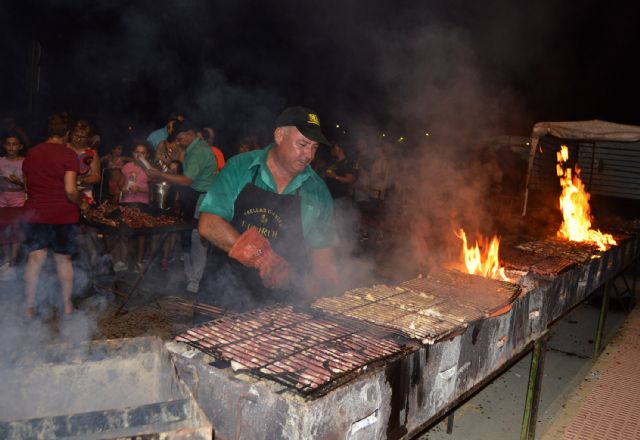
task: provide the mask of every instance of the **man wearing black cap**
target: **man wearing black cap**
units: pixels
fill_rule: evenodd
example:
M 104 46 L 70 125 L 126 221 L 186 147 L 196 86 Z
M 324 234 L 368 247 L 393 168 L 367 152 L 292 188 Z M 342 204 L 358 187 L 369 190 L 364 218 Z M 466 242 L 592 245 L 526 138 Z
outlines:
M 334 288 L 337 280 L 333 251 L 336 239 L 332 201 L 328 189 L 320 177 L 309 166 L 320 143 L 327 144 L 317 114 L 312 110 L 302 107 L 289 107 L 277 118 L 273 144 L 263 149 L 244 153 L 230 159 L 220 173 L 209 190 L 202 204 L 199 225 L 199 233 L 216 247 L 218 252 L 204 278 L 208 280 L 202 290 L 201 301 L 239 310 L 275 301 L 293 300 L 305 293 L 316 294 Z
M 184 149 L 183 174 L 176 174 L 164 173 L 154 169 L 147 170 L 147 175 L 152 179 L 165 181 L 176 185 L 189 186 L 199 193 L 195 211 L 195 218 L 199 217 L 199 207 L 204 195 L 211 185 L 218 171 L 216 159 L 211 149 L 205 141 L 197 135 L 198 126 L 187 120 L 175 121 L 174 128 L 175 137 L 179 148 Z M 192 293 L 198 292 L 206 262 L 206 243 L 203 243 L 197 229 L 193 229 L 191 237 L 191 246 L 189 255 L 185 255 L 185 272 L 187 279 L 186 290 Z

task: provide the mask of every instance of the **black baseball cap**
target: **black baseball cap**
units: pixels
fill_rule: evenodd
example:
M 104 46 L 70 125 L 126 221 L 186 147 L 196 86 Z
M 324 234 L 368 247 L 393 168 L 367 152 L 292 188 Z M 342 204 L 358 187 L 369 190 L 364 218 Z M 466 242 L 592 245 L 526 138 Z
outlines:
M 296 106 L 297 107 L 288 107 L 278 116 L 275 123 L 276 127 L 294 126 L 306 137 L 311 140 L 325 145 L 329 145 L 329 142 L 321 131 L 320 122 L 316 112 L 308 108 Z
M 180 120 L 176 120 L 173 125 L 173 133 L 177 135 L 178 133 L 187 131 L 192 130 L 197 133 L 200 129 L 199 125 L 194 122 L 186 119 L 181 121 Z

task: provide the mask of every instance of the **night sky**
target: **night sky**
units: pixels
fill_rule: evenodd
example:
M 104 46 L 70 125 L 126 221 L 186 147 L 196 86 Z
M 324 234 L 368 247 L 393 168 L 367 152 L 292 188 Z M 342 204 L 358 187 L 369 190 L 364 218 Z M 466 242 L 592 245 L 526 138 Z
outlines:
M 14 114 L 25 127 L 41 127 L 48 112 L 66 109 L 95 123 L 109 140 L 118 138 L 128 124 L 143 132 L 162 125 L 167 114 L 177 110 L 216 128 L 222 143 L 230 144 L 248 133 L 267 138 L 274 118 L 285 105 L 305 105 L 317 109 L 327 129 L 339 123 L 350 130 L 363 127 L 413 136 L 426 131 L 463 141 L 479 133 L 527 135 L 535 121 L 597 119 L 640 125 L 639 93 L 633 59 L 638 55 L 638 7 L 608 2 L 526 1 L 479 2 L 469 1 L 321 1 L 223 2 L 207 1 L 52 1 L 2 2 L 3 41 L 2 96 L 0 108 L 3 114 Z M 41 44 L 39 88 L 32 113 L 27 112 L 27 73 L 32 40 Z

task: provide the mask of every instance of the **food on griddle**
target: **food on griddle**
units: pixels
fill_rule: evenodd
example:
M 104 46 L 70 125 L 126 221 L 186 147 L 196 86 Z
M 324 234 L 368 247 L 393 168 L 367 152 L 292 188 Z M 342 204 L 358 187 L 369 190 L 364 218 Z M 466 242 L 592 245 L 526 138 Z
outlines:
M 489 279 L 452 270 L 433 270 L 428 276 L 409 280 L 396 287 L 381 285 L 350 290 L 340 297 L 322 298 L 313 303 L 312 307 L 326 312 L 360 320 L 398 331 L 409 337 L 419 339 L 426 343 L 432 343 L 458 329 L 465 327 L 471 322 L 491 314 L 496 310 L 502 309 L 516 298 L 521 286 L 507 282 Z
M 598 249 L 596 245 L 586 242 L 576 242 L 570 241 L 556 237 L 548 237 L 540 240 L 517 244 L 516 248 L 545 257 L 561 257 L 579 263 L 583 263 L 590 260 L 592 255 L 596 253 Z
M 432 316 L 441 320 L 456 323 L 467 323 L 483 317 L 484 313 L 472 307 L 468 307 L 460 303 L 446 302 L 442 302 L 422 311 L 423 316 L 424 315 Z
M 381 299 L 396 295 L 405 291 L 402 287 L 382 285 L 375 285 L 372 287 L 368 287 L 356 288 L 345 292 L 345 296 L 350 297 L 357 298 L 369 301 L 377 301 Z
M 380 303 L 400 308 L 403 310 L 420 313 L 442 300 L 432 295 L 422 292 L 413 291 L 406 289 L 406 291 L 398 295 L 393 296 L 382 299 Z
M 341 297 L 328 297 L 319 299 L 312 304 L 312 307 L 323 310 L 330 313 L 343 313 L 363 306 L 369 304 L 369 302 L 360 298 L 343 296 Z
M 454 331 L 461 326 L 435 316 L 431 316 L 415 314 L 406 315 L 387 323 L 387 326 L 400 330 L 408 336 L 412 338 L 418 339 L 422 342 L 432 344 L 438 339 Z
M 395 307 L 389 306 L 375 302 L 374 302 L 362 307 L 347 311 L 344 313 L 346 316 L 371 322 L 375 324 L 379 324 L 383 325 L 408 313 L 407 311 Z
M 169 226 L 178 223 L 178 218 L 173 216 L 163 215 L 155 216 L 145 212 L 136 207 L 123 205 L 114 205 L 107 201 L 96 208 L 85 213 L 86 218 L 91 221 L 105 224 L 114 227 L 124 224 L 131 228 L 152 228 L 164 226 Z

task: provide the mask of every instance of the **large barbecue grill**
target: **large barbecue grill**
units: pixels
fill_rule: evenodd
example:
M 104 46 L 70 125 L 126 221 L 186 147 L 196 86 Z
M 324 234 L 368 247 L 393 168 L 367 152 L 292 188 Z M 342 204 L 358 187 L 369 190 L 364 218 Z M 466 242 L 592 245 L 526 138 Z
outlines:
M 505 255 L 505 264 L 517 270 L 521 277 L 518 285 L 480 278 L 455 271 L 439 270 L 396 286 L 377 286 L 355 289 L 335 298 L 325 298 L 315 303 L 312 310 L 297 310 L 289 306 L 278 306 L 226 317 L 191 329 L 177 338 L 184 343 L 169 343 L 180 375 L 193 389 L 204 411 L 214 422 L 217 438 L 327 438 L 338 439 L 409 438 L 435 422 L 516 360 L 545 335 L 549 326 L 602 285 L 609 283 L 639 255 L 638 239 L 631 236 L 605 252 L 553 238 L 512 243 Z
M 415 349 L 412 339 L 431 344 L 508 305 L 520 291 L 519 285 L 487 279 L 454 271 L 435 271 L 429 276 L 409 281 L 400 286 L 381 285 L 368 288 L 357 288 L 340 297 L 319 299 L 312 308 L 325 313 L 315 314 L 294 310 L 292 306 L 277 306 L 225 317 L 190 329 L 176 337 L 177 341 L 186 343 L 220 360 L 229 362 L 234 371 L 241 371 L 269 379 L 292 388 L 306 396 L 318 397 L 365 370 L 372 363 L 381 364 L 406 351 Z M 479 286 L 482 296 L 472 295 Z

